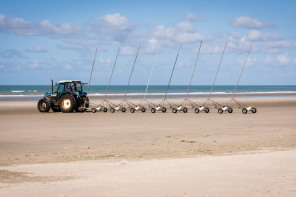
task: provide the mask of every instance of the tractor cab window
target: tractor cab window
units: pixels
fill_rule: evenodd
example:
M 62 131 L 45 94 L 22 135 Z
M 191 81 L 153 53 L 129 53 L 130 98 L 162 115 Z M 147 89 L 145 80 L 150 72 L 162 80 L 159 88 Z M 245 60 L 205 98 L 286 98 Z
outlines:
M 76 86 L 77 92 L 82 92 L 82 84 L 80 83 L 76 83 Z
M 71 91 L 71 84 L 69 83 L 65 83 L 65 91 Z
M 64 83 L 60 83 L 58 86 L 57 92 L 60 93 L 60 92 L 64 92 L 64 87 L 65 89 Z

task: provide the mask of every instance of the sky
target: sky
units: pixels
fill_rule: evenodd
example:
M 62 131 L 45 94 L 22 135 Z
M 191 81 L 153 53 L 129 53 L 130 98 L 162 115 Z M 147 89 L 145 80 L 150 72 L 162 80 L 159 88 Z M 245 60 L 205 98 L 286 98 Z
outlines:
M 159 45 L 159 49 L 154 72 L 151 79 L 151 85 L 167 85 L 181 42 L 182 46 L 177 60 L 174 74 L 172 80 L 172 85 L 188 85 L 194 66 L 201 40 L 202 44 L 198 58 L 196 70 L 192 83 L 194 85 L 212 85 L 220 60 L 224 46 L 228 40 L 216 82 L 217 85 L 235 85 L 238 79 L 252 41 L 254 41 L 240 84 L 245 85 L 296 85 L 296 1 L 290 0 L 245 0 L 237 1 L 233 0 L 215 1 L 192 0 L 134 1 L 130 0 L 120 1 L 110 0 L 106 1 L 76 0 L 51 1 L 27 0 L 12 0 L 8 1 L 0 1 L 0 85 L 51 85 L 50 78 L 56 82 L 67 79 L 89 81 L 92 64 L 97 51 L 91 85 L 107 85 L 118 50 L 120 49 L 111 85 L 126 85 L 135 59 L 138 47 L 140 48 L 130 85 L 145 85 L 148 80 Z

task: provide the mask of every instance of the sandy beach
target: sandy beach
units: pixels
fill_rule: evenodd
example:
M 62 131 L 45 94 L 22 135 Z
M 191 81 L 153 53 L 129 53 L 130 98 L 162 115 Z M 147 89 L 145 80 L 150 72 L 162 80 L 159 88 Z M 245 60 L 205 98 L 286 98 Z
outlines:
M 66 114 L 60 113 L 39 113 L 36 107 L 37 102 L 0 102 L 0 196 L 80 196 L 84 195 L 93 196 L 296 196 L 296 97 L 250 97 L 238 99 L 258 108 L 257 114 L 242 114 L 240 109 L 235 109 L 232 114 L 227 113 L 219 114 L 212 108 L 209 114 L 203 113 L 195 114 L 192 109 L 187 113 L 163 113 L 137 112 L 133 114 L 118 112 L 113 114 L 100 112 L 96 113 L 87 112 Z M 228 100 L 220 98 L 215 100 L 224 103 Z M 195 101 L 202 103 L 203 99 Z

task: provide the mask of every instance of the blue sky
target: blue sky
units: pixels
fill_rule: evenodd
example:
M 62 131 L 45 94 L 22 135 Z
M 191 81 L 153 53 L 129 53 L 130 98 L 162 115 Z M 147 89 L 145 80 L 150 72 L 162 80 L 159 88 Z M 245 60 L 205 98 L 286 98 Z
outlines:
M 190 78 L 200 41 L 204 40 L 193 82 L 194 85 L 208 85 L 212 83 L 226 39 L 228 43 L 217 80 L 217 84 L 224 85 L 232 85 L 236 83 L 244 60 L 253 39 L 254 44 L 241 80 L 241 85 L 296 85 L 296 18 L 296 1 L 262 1 L 189 1 L 91 1 L 39 1 L 35 0 L 19 1 L 0 1 L 0 85 L 19 84 L 50 84 L 51 77 L 54 81 L 69 79 L 78 79 L 87 82 L 89 77 L 95 49 L 98 48 L 92 84 L 103 85 L 107 83 L 119 47 L 121 48 L 112 83 L 114 85 L 126 85 L 138 46 L 141 45 L 131 85 L 146 85 L 151 70 L 158 43 L 160 43 L 160 49 L 154 73 L 151 80 L 152 85 L 163 85 L 168 83 L 169 77 L 180 43 L 183 43 L 172 82 L 176 85 L 185 85 L 189 83 Z

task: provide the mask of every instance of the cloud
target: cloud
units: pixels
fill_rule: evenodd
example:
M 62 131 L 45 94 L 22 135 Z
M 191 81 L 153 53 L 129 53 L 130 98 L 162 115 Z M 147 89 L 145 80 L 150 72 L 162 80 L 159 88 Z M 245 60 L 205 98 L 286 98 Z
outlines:
M 124 41 L 134 29 L 134 25 L 128 21 L 128 19 L 124 16 L 123 16 L 119 13 L 116 13 L 112 14 L 108 14 L 104 16 L 99 17 L 98 19 L 92 20 L 90 22 L 91 27 L 92 25 L 93 31 L 94 31 L 106 36 L 110 36 L 116 41 Z
M 43 20 L 40 24 L 42 28 L 42 30 L 49 34 L 66 35 L 74 34 L 78 34 L 82 31 L 82 27 L 79 25 L 64 23 L 66 24 L 53 24 L 49 21 L 47 20 Z
M 8 49 L 10 50 L 7 50 L 0 52 L 0 55 L 1 59 L 28 59 L 28 57 L 21 52 L 17 50 L 12 49 Z
M 41 46 L 38 45 L 36 46 L 32 49 L 27 49 L 24 51 L 28 52 L 39 53 L 43 53 L 48 52 L 47 49 L 46 49 Z
M 30 66 L 31 68 L 35 68 L 39 67 L 39 61 L 37 60 L 32 60 Z
M 187 42 L 195 42 L 203 39 L 203 36 L 199 33 L 197 31 L 192 25 L 192 24 L 186 21 L 185 22 L 181 22 L 177 23 L 175 28 L 167 28 L 161 25 L 157 26 L 155 30 L 154 30 L 152 34 L 158 39 L 161 39 L 168 43 L 182 42 L 186 43 Z
M 108 58 L 104 58 L 100 56 L 99 58 L 99 62 L 103 64 L 107 64 L 111 63 L 111 60 Z
M 290 63 L 290 57 L 289 59 L 288 54 L 281 54 L 276 57 L 276 58 L 279 64 L 282 66 L 286 65 Z
M 206 18 L 202 17 L 197 17 L 191 13 L 187 13 L 184 17 L 185 20 L 194 21 L 192 22 L 206 21 Z
M 288 65 L 291 61 L 288 55 L 289 54 L 280 54 L 274 58 L 270 56 L 266 57 L 263 61 L 266 65 L 279 66 L 284 66 Z
M 63 67 L 67 70 L 71 70 L 73 67 L 69 64 L 67 64 Z
M 267 27 L 269 27 L 273 26 L 273 24 L 271 23 L 264 22 L 266 23 L 261 22 L 256 19 L 251 18 L 244 16 L 240 16 L 242 17 L 237 17 L 237 18 L 233 20 L 232 25 L 236 27 L 240 27 L 250 29 L 259 29 Z
M 44 20 L 39 23 L 37 23 L 29 22 L 21 18 L 6 17 L 4 14 L 0 14 L 0 31 L 10 33 L 14 33 L 18 35 L 29 36 L 43 35 L 54 36 L 60 36 L 67 35 L 80 34 L 82 31 L 82 27 L 79 25 L 71 24 L 67 23 L 63 24 L 53 24 L 49 21 L 48 20 Z
M 251 40 L 255 40 L 270 41 L 281 40 L 282 38 L 282 36 L 278 34 L 264 33 L 262 33 L 256 30 L 251 30 L 248 35 L 248 38 Z
M 193 28 L 192 24 L 186 21 L 181 22 L 177 23 L 176 27 L 178 31 L 183 32 L 194 32 L 194 28 Z
M 94 48 L 94 43 L 92 41 L 76 40 L 71 40 L 64 42 L 59 45 L 60 48 L 71 50 L 90 50 Z

